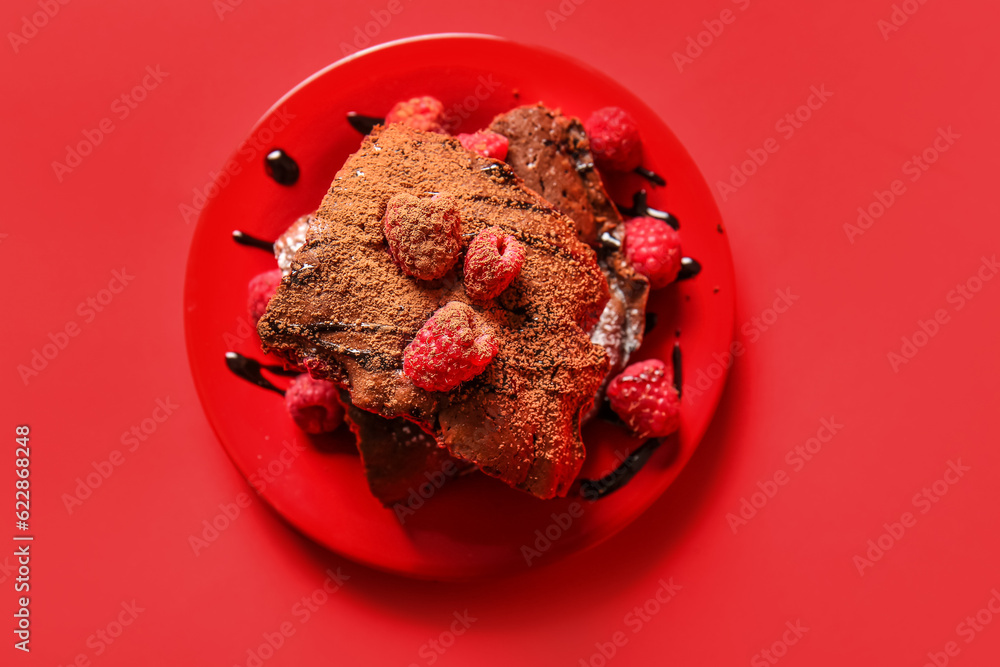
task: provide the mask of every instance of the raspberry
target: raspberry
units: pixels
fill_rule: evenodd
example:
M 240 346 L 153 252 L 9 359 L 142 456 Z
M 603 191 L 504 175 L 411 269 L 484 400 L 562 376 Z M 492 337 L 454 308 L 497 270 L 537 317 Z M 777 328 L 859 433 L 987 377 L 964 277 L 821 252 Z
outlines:
M 481 326 L 474 310 L 463 302 L 452 301 L 436 311 L 420 330 L 404 351 L 403 372 L 417 386 L 430 391 L 447 391 L 481 373 L 497 353 L 498 345 L 491 332 Z
M 386 116 L 386 123 L 399 123 L 425 131 L 446 134 L 442 121 L 444 108 L 443 103 L 431 96 L 423 96 L 396 103 Z
M 482 156 L 503 161 L 507 156 L 509 141 L 504 135 L 487 130 L 482 130 L 471 134 L 461 133 L 456 136 L 463 147 Z
M 668 436 L 680 427 L 680 397 L 673 383 L 673 371 L 657 358 L 630 365 L 609 383 L 606 393 L 613 411 L 620 416 L 639 438 Z
M 469 297 L 478 301 L 486 301 L 497 297 L 519 274 L 525 259 L 525 248 L 522 243 L 499 227 L 487 227 L 478 233 L 470 244 L 465 256 L 464 269 L 465 290 Z
M 592 151 L 598 166 L 620 171 L 632 171 L 642 163 L 642 146 L 636 122 L 627 112 L 617 107 L 607 107 L 594 112 L 585 124 L 585 130 L 589 138 Z
M 461 252 L 461 222 L 457 202 L 452 196 L 439 194 L 429 199 L 422 199 L 407 193 L 399 193 L 389 200 L 383 220 L 383 227 L 391 256 L 406 274 L 425 280 L 432 280 L 444 276 L 456 262 Z
M 336 386 L 329 381 L 315 379 L 307 374 L 301 374 L 294 378 L 286 391 L 285 398 L 287 410 L 297 425 L 307 433 L 318 434 L 333 431 L 343 422 L 344 410 L 339 400 Z
M 652 288 L 661 288 L 675 280 L 681 267 L 682 252 L 679 233 L 664 221 L 649 217 L 638 217 L 627 222 L 625 229 L 624 251 L 626 256 L 635 269 L 649 279 Z
M 282 276 L 281 268 L 257 274 L 248 283 L 248 307 L 251 318 L 255 323 L 263 316 L 269 301 L 276 291 L 280 283 Z

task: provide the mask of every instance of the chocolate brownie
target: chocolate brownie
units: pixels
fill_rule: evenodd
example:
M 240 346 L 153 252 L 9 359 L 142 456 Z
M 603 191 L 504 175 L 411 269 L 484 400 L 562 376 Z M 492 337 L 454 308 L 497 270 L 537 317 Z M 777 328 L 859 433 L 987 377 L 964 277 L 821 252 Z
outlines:
M 588 336 L 608 301 L 610 291 L 593 249 L 578 240 L 575 223 L 529 190 L 506 164 L 468 152 L 456 139 L 395 124 L 373 130 L 337 175 L 310 228 L 307 243 L 294 255 L 291 274 L 285 276 L 258 327 L 265 351 L 273 351 L 348 389 L 355 406 L 391 418 L 402 416 L 420 423 L 457 457 L 472 462 L 488 474 L 542 498 L 565 495 L 583 463 L 584 450 L 579 431 L 580 420 L 608 372 L 607 353 Z M 523 268 L 509 288 L 490 305 L 474 304 L 466 295 L 461 280 L 461 262 L 444 278 L 429 282 L 408 277 L 391 261 L 381 223 L 388 199 L 401 191 L 424 197 L 445 192 L 457 199 L 463 223 L 463 247 L 485 226 L 501 226 L 528 248 Z M 414 386 L 402 372 L 401 353 L 427 319 L 449 300 L 468 303 L 494 332 L 500 351 L 483 373 L 449 392 L 430 392 Z

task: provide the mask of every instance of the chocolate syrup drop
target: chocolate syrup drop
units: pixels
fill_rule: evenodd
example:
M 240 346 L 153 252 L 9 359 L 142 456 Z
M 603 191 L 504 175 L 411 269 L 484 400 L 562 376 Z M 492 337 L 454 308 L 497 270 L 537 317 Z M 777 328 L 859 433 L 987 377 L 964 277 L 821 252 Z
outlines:
M 683 257 L 681 261 L 681 268 L 677 276 L 676 281 L 683 281 L 695 277 L 701 272 L 702 268 L 701 264 L 696 260 L 690 257 Z
M 367 116 L 359 114 L 355 112 L 348 112 L 346 116 L 349 124 L 362 135 L 367 135 L 373 130 L 376 125 L 385 125 L 385 118 Z
M 663 438 L 650 438 L 635 450 L 614 470 L 601 478 L 593 480 L 587 479 L 580 479 L 580 495 L 591 502 L 604 497 L 623 487 L 637 474 L 648 461 L 651 456 L 663 442 Z
M 644 178 L 657 186 L 666 186 L 666 182 L 664 178 L 656 173 L 649 170 L 640 165 L 634 169 L 634 173 Z
M 680 342 L 676 341 L 672 352 L 671 359 L 673 370 L 673 376 L 674 386 L 678 393 L 679 398 L 682 394 L 683 380 L 682 357 Z
M 677 218 L 668 212 L 659 210 L 648 206 L 648 199 L 646 190 L 642 189 L 633 195 L 633 201 L 631 207 L 626 207 L 616 203 L 615 206 L 622 215 L 630 217 L 650 217 L 662 220 L 675 229 L 679 229 L 679 222 Z
M 225 354 L 227 368 L 236 375 L 256 385 L 283 395 L 285 391 L 277 387 L 263 376 L 262 369 L 278 375 L 292 376 L 299 375 L 298 371 L 288 370 L 279 365 L 265 365 L 254 359 L 246 357 L 238 353 L 230 351 Z
M 239 230 L 234 230 L 232 233 L 233 240 L 242 245 L 258 248 L 273 253 L 273 242 L 258 238 Z
M 277 148 L 270 151 L 265 158 L 265 168 L 267 172 L 277 183 L 287 186 L 292 186 L 298 181 L 300 174 L 300 170 L 297 162 L 280 148 Z

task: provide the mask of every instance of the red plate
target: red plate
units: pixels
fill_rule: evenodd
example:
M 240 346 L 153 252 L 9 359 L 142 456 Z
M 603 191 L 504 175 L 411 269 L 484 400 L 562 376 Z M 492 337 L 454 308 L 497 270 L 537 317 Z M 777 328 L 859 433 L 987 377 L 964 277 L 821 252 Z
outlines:
M 262 496 L 294 526 L 335 552 L 377 568 L 426 579 L 472 579 L 544 564 L 607 539 L 636 518 L 659 497 L 686 464 L 707 427 L 724 386 L 723 367 L 712 355 L 725 355 L 731 343 L 734 323 L 732 258 L 712 194 L 691 158 L 663 122 L 639 99 L 606 76 L 555 52 L 481 35 L 436 35 L 388 43 L 343 60 L 306 79 L 269 110 L 216 178 L 193 239 L 186 280 L 186 340 L 194 380 L 208 418 L 233 461 L 245 477 L 265 481 Z M 619 177 L 608 185 L 616 201 L 628 205 L 632 193 L 645 186 L 652 206 L 669 211 L 680 219 L 684 252 L 704 265 L 700 276 L 653 293 L 649 306 L 659 319 L 637 358 L 669 358 L 679 331 L 686 383 L 698 380 L 698 368 L 714 373 L 702 376 L 698 391 L 684 392 L 680 433 L 658 449 L 629 485 L 593 503 L 577 497 L 543 502 L 478 473 L 422 490 L 431 497 L 402 521 L 369 494 L 351 434 L 344 428 L 329 436 L 310 438 L 293 426 L 280 397 L 230 374 L 223 358 L 229 349 L 260 359 L 259 341 L 246 319 L 246 284 L 253 275 L 276 266 L 266 252 L 234 244 L 230 233 L 236 229 L 273 240 L 297 217 L 316 208 L 344 159 L 359 146 L 361 137 L 344 119 L 348 111 L 381 117 L 397 100 L 427 94 L 440 98 L 460 122 L 460 132 L 482 128 L 499 112 L 538 100 L 581 118 L 608 104 L 623 107 L 638 120 L 645 146 L 644 165 L 667 178 L 668 186 L 656 189 L 635 175 Z M 582 477 L 598 477 L 615 468 L 617 452 L 623 455 L 640 444 L 612 424 L 596 422 L 583 430 L 588 454 Z M 279 146 L 298 162 L 302 176 L 293 187 L 279 185 L 264 172 L 264 155 Z

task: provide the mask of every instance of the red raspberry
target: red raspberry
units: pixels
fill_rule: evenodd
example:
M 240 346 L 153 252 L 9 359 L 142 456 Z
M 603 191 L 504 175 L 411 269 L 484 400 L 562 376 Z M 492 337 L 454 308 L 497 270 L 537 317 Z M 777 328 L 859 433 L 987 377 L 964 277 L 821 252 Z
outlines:
M 478 301 L 486 301 L 497 297 L 517 277 L 524 263 L 526 251 L 522 243 L 499 227 L 487 227 L 478 233 L 470 244 L 465 256 L 464 269 L 465 290 L 469 297 Z
M 504 135 L 487 130 L 482 130 L 471 134 L 461 133 L 456 136 L 463 147 L 482 156 L 503 161 L 507 156 L 509 141 Z
M 442 122 L 444 107 L 442 102 L 431 96 L 423 96 L 396 103 L 386 116 L 386 123 L 400 123 L 418 129 L 430 132 L 447 133 Z
M 391 256 L 406 274 L 425 280 L 432 280 L 444 276 L 456 262 L 461 252 L 461 221 L 457 201 L 449 195 L 440 194 L 428 199 L 423 199 L 407 193 L 399 193 L 389 200 L 383 220 L 383 227 Z
M 630 365 L 609 383 L 606 393 L 613 411 L 620 416 L 639 438 L 668 436 L 680 427 L 680 397 L 673 383 L 673 371 L 657 358 Z
M 338 398 L 338 391 L 335 385 L 329 381 L 315 379 L 307 374 L 301 374 L 293 379 L 285 394 L 286 406 L 290 415 L 298 426 L 307 433 L 318 434 L 333 431 L 343 422 L 344 410 Z
M 636 122 L 627 112 L 617 107 L 607 107 L 594 112 L 585 124 L 585 130 L 589 138 L 591 148 L 598 166 L 619 171 L 632 171 L 642 163 L 642 145 Z
M 280 283 L 282 276 L 281 268 L 257 274 L 248 283 L 248 307 L 251 319 L 256 323 L 263 315 L 269 301 L 276 291 Z
M 627 221 L 625 230 L 624 251 L 627 258 L 636 270 L 648 278 L 652 288 L 661 288 L 675 280 L 681 267 L 682 252 L 679 233 L 664 221 L 649 217 L 640 217 Z
M 404 351 L 403 372 L 417 386 L 430 391 L 447 391 L 481 373 L 497 353 L 498 345 L 492 333 L 481 326 L 474 310 L 468 305 L 461 302 L 452 301 L 436 311 L 420 330 Z

